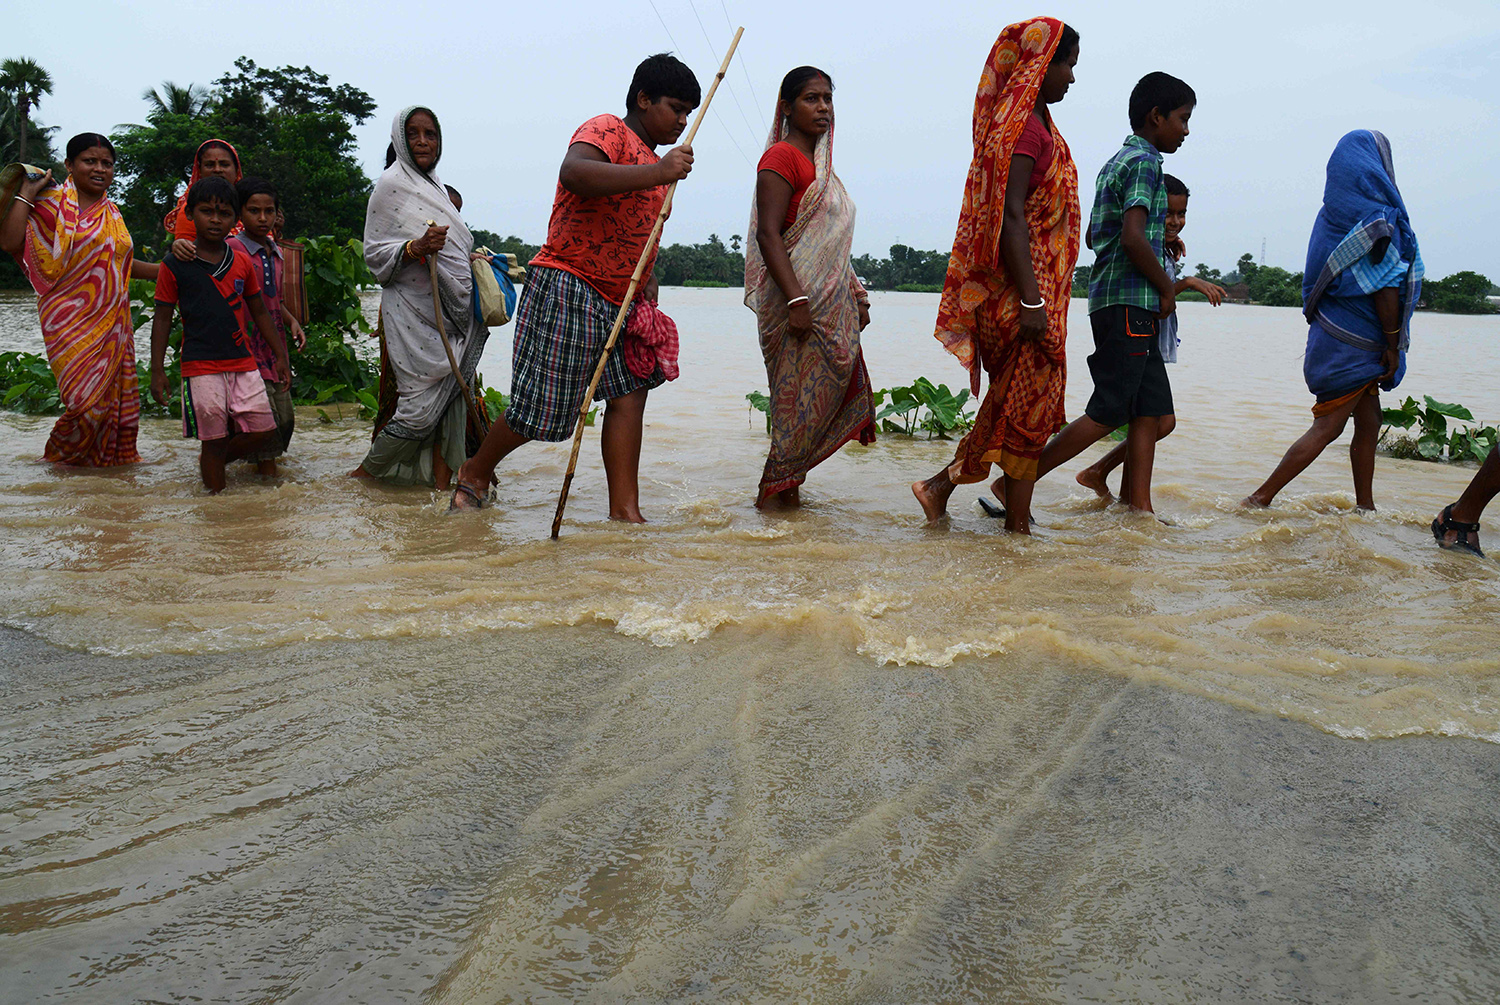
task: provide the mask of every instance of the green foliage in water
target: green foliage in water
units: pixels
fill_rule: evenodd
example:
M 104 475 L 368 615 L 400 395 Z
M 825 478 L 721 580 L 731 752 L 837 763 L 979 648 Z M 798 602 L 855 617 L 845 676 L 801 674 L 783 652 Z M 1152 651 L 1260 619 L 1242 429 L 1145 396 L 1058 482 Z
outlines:
M 1439 280 L 1424 280 L 1421 298 L 1425 306 L 1434 311 L 1459 314 L 1481 314 L 1496 313 L 1497 307 L 1487 299 L 1492 285 L 1487 277 L 1471 271 L 1463 271 Z
M 1402 458 L 1452 462 L 1470 460 L 1481 463 L 1500 438 L 1496 426 L 1478 426 L 1471 411 L 1462 405 L 1439 402 L 1430 396 L 1424 396 L 1422 405 L 1410 396 L 1398 407 L 1383 409 L 1383 424 L 1380 436 L 1380 444 L 1390 455 Z M 1448 419 L 1454 419 L 1471 425 L 1449 429 Z M 1396 433 L 1397 429 L 1409 432 Z
M 681 286 L 693 288 L 730 288 L 730 283 L 717 280 L 706 280 L 688 279 L 683 282 Z
M 925 432 L 928 438 L 949 439 L 952 434 L 966 431 L 973 426 L 974 416 L 964 410 L 971 394 L 966 388 L 954 393 L 944 384 L 933 384 L 928 378 L 919 377 L 910 385 L 875 390 L 872 395 L 878 423 L 882 432 L 910 436 Z M 766 430 L 770 432 L 770 399 L 764 392 L 754 391 L 744 395 L 751 408 L 766 414 Z
M 60 414 L 62 407 L 55 378 L 45 357 L 21 352 L 0 352 L 0 408 L 25 414 Z
M 895 287 L 895 291 L 900 292 L 935 293 L 941 293 L 943 289 L 942 283 L 903 283 Z

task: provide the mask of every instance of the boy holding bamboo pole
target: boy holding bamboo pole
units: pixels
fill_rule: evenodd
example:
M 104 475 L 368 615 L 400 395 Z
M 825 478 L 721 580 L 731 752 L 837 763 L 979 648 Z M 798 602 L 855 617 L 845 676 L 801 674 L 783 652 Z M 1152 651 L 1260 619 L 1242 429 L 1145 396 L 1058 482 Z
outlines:
M 477 452 L 459 469 L 452 509 L 477 509 L 483 504 L 499 461 L 529 440 L 562 441 L 571 437 L 591 379 L 641 253 L 651 235 L 670 184 L 686 177 L 692 168 L 692 149 L 684 144 L 658 158 L 655 147 L 677 141 L 702 94 L 697 80 L 688 66 L 668 54 L 658 54 L 637 66 L 627 97 L 627 116 L 601 115 L 588 120 L 574 133 L 560 171 L 546 242 L 531 263 L 517 310 L 511 396 L 505 412 L 494 424 Z M 640 523 L 638 472 L 647 391 L 666 380 L 660 367 L 644 378 L 631 374 L 621 353 L 612 354 L 593 398 L 607 401 L 601 438 L 612 519 Z M 653 251 L 643 272 L 642 295 L 651 302 L 657 298 Z

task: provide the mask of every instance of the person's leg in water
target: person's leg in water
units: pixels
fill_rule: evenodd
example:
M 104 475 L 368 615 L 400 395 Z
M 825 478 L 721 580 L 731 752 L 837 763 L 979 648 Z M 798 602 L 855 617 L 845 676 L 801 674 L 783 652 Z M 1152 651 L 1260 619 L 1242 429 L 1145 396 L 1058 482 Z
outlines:
M 224 490 L 226 483 L 226 468 L 228 464 L 259 452 L 267 447 L 275 435 L 275 430 L 260 432 L 244 432 L 212 440 L 202 441 L 200 455 L 200 473 L 205 486 L 210 492 L 216 494 Z
M 478 509 L 494 479 L 494 470 L 499 461 L 521 445 L 530 442 L 530 438 L 514 432 L 507 423 L 504 413 L 497 417 L 476 453 L 462 464 L 456 476 L 457 486 L 449 508 L 459 510 Z
M 1482 514 L 1487 505 L 1500 491 L 1500 447 L 1492 447 L 1483 464 L 1457 501 L 1444 509 L 1433 522 L 1434 535 L 1444 548 L 1467 547 L 1481 554 L 1478 526 Z M 1456 529 L 1445 525 L 1451 522 L 1474 526 L 1472 530 Z
M 1350 449 L 1350 456 L 1357 508 L 1373 512 L 1376 508 L 1373 498 L 1373 479 L 1379 432 L 1382 422 L 1382 413 L 1377 394 L 1368 394 L 1361 397 L 1353 412 L 1354 431 Z
M 648 394 L 648 388 L 641 388 L 606 403 L 601 440 L 601 446 L 607 479 L 611 520 L 638 523 L 647 522 L 639 510 L 638 472 L 643 434 L 643 416 Z
M 1145 512 L 1154 512 L 1150 494 L 1155 446 L 1160 437 L 1160 416 L 1141 416 L 1131 420 L 1125 444 L 1127 458 L 1125 463 L 1129 474 L 1128 493 L 1122 485 L 1122 499 L 1133 509 Z
M 756 504 L 757 508 L 769 511 L 786 510 L 800 508 L 800 486 L 792 486 L 792 487 L 772 494 Z
M 1111 432 L 1116 427 L 1104 425 L 1084 415 L 1070 423 L 1050 439 L 1042 452 L 1038 465 L 1037 480 Z M 930 522 L 941 517 L 946 512 L 946 503 L 954 488 L 945 468 L 932 478 L 913 484 L 912 490 L 922 504 Z M 1009 513 L 1012 503 L 1008 500 L 1009 488 L 1006 478 L 1003 476 L 990 485 L 992 491 Z M 1029 495 L 1026 519 L 1029 525 Z
M 434 443 L 432 450 L 435 484 L 435 490 L 440 491 L 446 491 L 450 488 L 452 472 L 441 452 L 441 447 L 439 443 Z
M 1123 464 L 1119 496 L 1121 500 L 1129 500 L 1130 468 L 1126 461 L 1127 445 L 1122 441 L 1094 464 L 1080 472 L 1076 477 L 1077 482 L 1082 486 L 1093 490 L 1103 498 L 1113 499 L 1106 480 L 1108 475 L 1114 468 Z M 1160 416 L 1157 437 L 1158 443 L 1174 431 L 1176 423 L 1174 413 Z
M 947 473 L 949 469 L 946 465 L 936 473 L 927 479 L 912 483 L 911 490 L 921 505 L 928 523 L 935 523 L 946 515 L 947 503 L 956 486 Z
M 1262 485 L 1241 502 L 1244 507 L 1268 507 L 1281 490 L 1312 463 L 1324 449 L 1341 435 L 1349 418 L 1364 398 L 1375 396 L 1364 395 L 1341 406 L 1337 410 L 1315 417 L 1310 429 L 1289 447 L 1281 461 Z

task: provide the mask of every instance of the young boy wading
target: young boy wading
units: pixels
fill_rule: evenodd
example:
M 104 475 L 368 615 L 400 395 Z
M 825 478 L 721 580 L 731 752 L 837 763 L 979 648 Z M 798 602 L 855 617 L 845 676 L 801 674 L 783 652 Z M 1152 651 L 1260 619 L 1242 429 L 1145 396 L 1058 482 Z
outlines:
M 1038 463 L 1038 478 L 1120 426 L 1129 424 L 1125 451 L 1130 483 L 1121 495 L 1133 509 L 1152 511 L 1150 488 L 1155 444 L 1161 433 L 1161 418 L 1174 414 L 1173 401 L 1159 341 L 1159 321 L 1175 313 L 1175 284 L 1162 265 L 1168 199 L 1161 156 L 1178 150 L 1189 133 L 1188 122 L 1197 101 L 1194 92 L 1183 80 L 1155 71 L 1140 79 L 1129 98 L 1131 134 L 1098 175 L 1088 241 L 1096 256 L 1090 279 L 1089 310 L 1096 351 L 1087 358 L 1095 388 L 1082 417 L 1072 421 L 1047 444 Z
M 672 56 L 661 53 L 638 65 L 627 98 L 627 116 L 601 115 L 588 120 L 575 132 L 561 168 L 546 241 L 533 262 L 517 310 L 511 398 L 504 415 L 495 422 L 478 451 L 461 466 L 451 506 L 456 509 L 479 509 L 494 478 L 494 465 L 529 440 L 564 441 L 572 436 L 587 389 L 641 253 L 661 209 L 668 184 L 686 178 L 694 162 L 689 146 L 676 147 L 659 159 L 654 148 L 677 141 L 700 100 L 700 86 L 689 68 Z M 666 379 L 659 367 L 645 378 L 632 376 L 617 345 L 609 360 L 594 398 L 607 400 L 601 439 L 612 519 L 644 523 L 639 507 L 638 474 L 644 409 L 648 391 Z M 644 270 L 640 295 L 653 302 L 657 297 L 653 252 Z

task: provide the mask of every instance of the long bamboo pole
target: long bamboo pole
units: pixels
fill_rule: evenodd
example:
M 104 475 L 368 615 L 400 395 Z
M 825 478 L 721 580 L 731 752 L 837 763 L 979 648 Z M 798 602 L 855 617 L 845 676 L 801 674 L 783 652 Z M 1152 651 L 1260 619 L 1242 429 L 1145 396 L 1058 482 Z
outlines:
M 439 290 L 437 268 L 437 254 L 431 254 L 428 258 L 436 323 L 452 371 L 462 390 L 471 416 L 481 437 L 487 435 L 489 426 L 486 415 L 479 407 L 467 383 L 461 373 L 450 342 L 446 334 L 445 325 Z M 428 226 L 434 226 L 436 221 L 428 221 Z
M 581 406 L 573 440 L 570 460 L 561 490 L 551 531 L 551 538 L 555 540 L 559 537 L 561 522 L 578 461 L 587 416 L 593 397 L 620 332 L 627 313 L 637 291 L 645 265 L 658 242 L 667 216 L 670 212 L 677 182 L 673 181 L 669 187 L 661 209 L 633 272 L 625 297 L 613 325 Z M 741 26 L 736 31 L 722 63 L 682 145 L 691 145 L 720 83 L 725 76 L 744 30 Z

